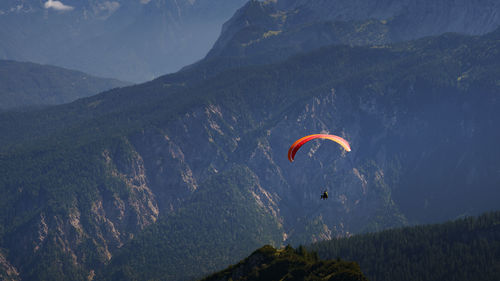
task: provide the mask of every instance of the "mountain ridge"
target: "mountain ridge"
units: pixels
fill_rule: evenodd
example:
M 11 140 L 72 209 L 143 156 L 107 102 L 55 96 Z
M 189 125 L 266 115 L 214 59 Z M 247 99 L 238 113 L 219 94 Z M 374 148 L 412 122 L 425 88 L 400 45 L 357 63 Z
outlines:
M 95 77 L 78 71 L 66 69 L 48 65 L 43 65 L 25 62 L 18 62 L 14 61 L 0 60 L 0 71 L 1 75 L 0 82 L 0 110 L 7 110 L 18 109 L 24 107 L 30 107 L 43 106 L 67 103 L 80 98 L 91 96 L 112 88 L 122 87 L 130 84 L 129 83 L 116 80 Z
M 296 53 L 312 50 L 319 47 L 334 44 L 361 45 L 382 45 L 452 32 L 474 35 L 481 35 L 495 30 L 500 24 L 499 12 L 500 4 L 481 0 L 472 3 L 466 0 L 459 3 L 447 0 L 435 1 L 417 1 L 413 0 L 399 1 L 389 0 L 369 1 L 361 0 L 356 2 L 339 0 L 333 1 L 267 1 L 261 2 L 253 0 L 243 7 L 224 25 L 221 35 L 208 54 L 208 58 L 216 56 L 237 56 L 250 57 L 255 60 L 269 60 L 274 61 L 286 58 Z

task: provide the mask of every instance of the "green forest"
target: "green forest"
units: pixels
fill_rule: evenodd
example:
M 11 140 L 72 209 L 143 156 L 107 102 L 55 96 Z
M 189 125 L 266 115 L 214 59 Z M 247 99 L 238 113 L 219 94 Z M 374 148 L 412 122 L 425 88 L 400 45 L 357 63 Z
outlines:
M 490 212 L 477 217 L 469 217 L 441 224 L 417 226 L 395 229 L 320 242 L 306 247 L 310 250 L 317 252 L 320 257 L 326 259 L 334 259 L 338 257 L 359 263 L 362 270 L 370 281 L 381 281 L 385 280 L 398 281 L 410 280 L 417 281 L 430 281 L 447 280 L 464 281 L 475 280 L 492 281 L 499 280 L 500 274 L 500 212 Z

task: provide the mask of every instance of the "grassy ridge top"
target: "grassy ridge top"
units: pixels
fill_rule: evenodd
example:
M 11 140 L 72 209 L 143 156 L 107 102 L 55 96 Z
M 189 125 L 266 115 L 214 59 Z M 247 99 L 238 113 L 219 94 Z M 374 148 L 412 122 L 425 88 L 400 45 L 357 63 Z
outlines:
M 236 280 L 244 281 L 284 280 L 288 281 L 295 280 L 300 280 L 361 281 L 368 281 L 361 272 L 359 267 L 356 263 L 339 260 L 322 260 L 313 252 L 307 252 L 303 246 L 295 249 L 289 246 L 283 249 L 276 249 L 271 246 L 266 245 L 252 253 L 249 257 L 234 265 L 224 270 L 206 277 L 201 281 Z

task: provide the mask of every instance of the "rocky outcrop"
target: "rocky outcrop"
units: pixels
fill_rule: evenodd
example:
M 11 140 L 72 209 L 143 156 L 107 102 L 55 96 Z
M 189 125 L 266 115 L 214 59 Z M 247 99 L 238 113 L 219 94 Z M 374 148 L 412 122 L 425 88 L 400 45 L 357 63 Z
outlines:
M 0 278 L 1 280 L 10 281 L 16 281 L 20 280 L 18 271 L 6 258 L 2 251 L 0 249 Z

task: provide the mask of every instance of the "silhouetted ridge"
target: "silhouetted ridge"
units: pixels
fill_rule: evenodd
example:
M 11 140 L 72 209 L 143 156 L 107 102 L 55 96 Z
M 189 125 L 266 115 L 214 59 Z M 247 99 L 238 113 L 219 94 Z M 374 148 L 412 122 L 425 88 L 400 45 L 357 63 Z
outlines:
M 289 246 L 283 249 L 276 249 L 271 246 L 264 246 L 253 253 L 247 258 L 236 264 L 224 270 L 206 277 L 201 281 L 225 281 L 229 280 L 240 281 L 268 281 L 281 280 L 285 281 L 300 280 L 318 280 L 341 281 L 367 281 L 357 264 L 353 262 L 343 261 L 339 259 L 335 260 L 322 260 L 313 252 L 307 252 L 304 247 L 300 247 L 296 250 Z

